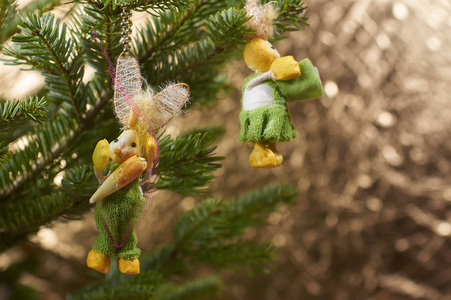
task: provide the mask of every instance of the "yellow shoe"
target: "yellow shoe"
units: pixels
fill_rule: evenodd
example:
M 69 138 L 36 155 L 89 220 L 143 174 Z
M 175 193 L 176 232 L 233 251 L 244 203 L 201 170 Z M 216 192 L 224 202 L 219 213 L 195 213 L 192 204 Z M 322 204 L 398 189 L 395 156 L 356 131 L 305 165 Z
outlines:
M 97 271 L 105 274 L 108 273 L 111 265 L 110 259 L 108 255 L 106 254 L 101 253 L 94 250 L 92 250 L 88 253 L 87 260 L 87 266 Z
M 276 167 L 280 165 L 283 159 L 279 152 L 275 148 L 274 142 L 267 145 L 260 143 L 255 143 L 254 148 L 249 158 L 250 163 L 251 167 L 256 168 L 263 168 L 267 169 Z M 275 152 L 272 151 L 275 150 Z
M 140 273 L 140 264 L 138 259 L 136 258 L 131 260 L 127 260 L 122 258 L 118 258 L 117 261 L 117 267 L 120 272 L 125 274 L 136 275 Z
M 275 143 L 270 143 L 268 146 L 268 147 L 274 154 L 276 158 L 277 163 L 276 167 L 277 166 L 281 165 L 283 161 L 283 157 L 276 148 Z

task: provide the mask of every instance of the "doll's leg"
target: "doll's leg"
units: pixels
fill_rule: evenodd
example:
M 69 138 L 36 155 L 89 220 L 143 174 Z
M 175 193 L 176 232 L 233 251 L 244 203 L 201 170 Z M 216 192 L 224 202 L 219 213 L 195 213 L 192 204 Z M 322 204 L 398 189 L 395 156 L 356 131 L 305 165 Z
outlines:
M 109 270 L 111 265 L 110 258 L 108 254 L 113 251 L 112 246 L 109 245 L 105 238 L 105 236 L 102 232 L 98 237 L 92 247 L 92 250 L 88 253 L 87 262 L 87 266 L 102 273 L 106 274 Z
M 279 166 L 282 162 L 283 158 L 277 150 L 274 143 L 267 143 L 269 144 L 261 143 L 255 143 L 254 148 L 249 158 L 250 163 L 251 167 L 256 168 L 263 168 L 267 169 L 272 168 Z
M 137 243 L 137 235 L 133 232 L 126 243 L 117 251 L 117 267 L 120 272 L 126 274 L 130 274 L 134 275 L 139 274 L 140 270 L 140 266 L 138 258 L 142 250 L 136 247 Z

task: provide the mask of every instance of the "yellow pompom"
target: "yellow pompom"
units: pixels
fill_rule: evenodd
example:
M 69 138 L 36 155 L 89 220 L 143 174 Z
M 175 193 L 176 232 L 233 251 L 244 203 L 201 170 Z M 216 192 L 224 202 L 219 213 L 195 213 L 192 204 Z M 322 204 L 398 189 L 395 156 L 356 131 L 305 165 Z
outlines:
M 106 139 L 102 139 L 104 140 L 99 141 L 96 146 L 92 157 L 94 163 L 94 167 L 99 170 L 103 170 L 107 165 L 109 161 L 110 156 L 109 153 L 110 147 L 108 142 Z
M 301 73 L 299 63 L 295 60 L 293 56 L 286 56 L 277 59 L 273 62 L 270 68 L 271 72 L 273 73 L 276 80 L 288 80 L 293 79 L 299 77 Z

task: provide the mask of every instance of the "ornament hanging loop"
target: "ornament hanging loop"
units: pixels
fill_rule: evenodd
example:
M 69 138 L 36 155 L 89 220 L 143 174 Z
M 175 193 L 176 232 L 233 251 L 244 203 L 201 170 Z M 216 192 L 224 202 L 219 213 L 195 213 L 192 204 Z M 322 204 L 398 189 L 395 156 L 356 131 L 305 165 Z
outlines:
M 132 14 L 130 10 L 128 8 L 126 4 L 122 4 L 122 11 L 121 15 L 122 19 L 121 25 L 122 29 L 121 37 L 122 35 L 122 43 L 124 47 L 123 50 L 124 53 L 129 53 L 131 48 L 131 36 L 132 30 L 131 28 L 133 23 L 130 19 L 130 18 Z

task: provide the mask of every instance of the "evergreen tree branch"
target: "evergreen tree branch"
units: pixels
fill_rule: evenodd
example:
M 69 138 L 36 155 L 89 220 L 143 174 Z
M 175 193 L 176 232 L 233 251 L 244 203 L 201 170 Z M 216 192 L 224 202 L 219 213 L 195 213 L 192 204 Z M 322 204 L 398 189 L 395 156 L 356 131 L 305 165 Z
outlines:
M 4 146 L 6 145 L 2 142 L 0 142 L 0 167 L 5 163 L 9 161 L 10 157 L 10 154 L 8 146 Z
M 82 81 L 84 71 L 82 58 L 75 44 L 78 41 L 72 35 L 66 36 L 67 24 L 63 23 L 60 30 L 59 25 L 60 21 L 57 17 L 56 21 L 52 14 L 46 13 L 42 17 L 38 14 L 23 19 L 23 25 L 18 27 L 22 30 L 22 33 L 14 35 L 12 39 L 14 46 L 10 48 L 5 48 L 5 54 L 14 58 L 9 60 L 9 64 L 26 64 L 30 65 L 34 68 L 41 70 L 46 79 L 49 84 L 48 89 L 52 93 L 48 96 L 61 98 L 71 103 L 76 115 L 77 120 L 81 122 L 81 109 L 78 104 L 77 99 L 84 93 L 84 85 Z
M 212 277 L 208 277 L 194 280 L 179 286 L 174 285 L 170 284 L 162 285 L 157 291 L 153 299 L 158 300 L 190 300 L 194 299 L 199 300 L 206 299 L 210 299 L 213 297 L 218 296 L 220 291 L 222 287 L 222 281 L 219 277 L 213 276 Z
M 277 30 L 279 35 L 286 31 L 302 31 L 302 27 L 300 27 L 299 23 L 309 26 L 307 22 L 308 18 L 304 17 L 301 17 L 301 14 L 304 13 L 307 8 L 305 1 L 299 0 L 277 0 L 276 2 L 276 6 L 279 12 L 279 16 L 274 25 Z M 261 3 L 264 4 L 275 1 L 271 0 L 262 0 Z
M 230 51 L 234 46 L 244 43 L 243 33 L 250 32 L 244 24 L 248 19 L 245 12 L 232 8 L 227 10 L 211 16 L 206 23 L 206 32 L 210 33 L 220 26 L 221 33 L 216 34 L 200 40 L 195 41 L 186 46 L 179 49 L 154 53 L 152 59 L 144 63 L 143 75 L 147 78 L 151 84 L 156 84 L 160 82 L 170 81 L 179 79 L 183 76 L 186 81 L 190 81 L 188 77 L 200 74 L 205 74 L 210 75 L 210 81 L 216 77 L 211 74 L 216 75 L 219 65 L 222 65 L 226 58 L 223 54 Z M 242 37 L 240 39 L 237 35 Z
M 3 250 L 13 245 L 8 243 L 9 240 L 15 240 L 34 233 L 38 231 L 40 227 L 48 224 L 59 217 L 70 219 L 74 216 L 87 210 L 89 205 L 87 201 L 98 186 L 97 181 L 93 175 L 92 169 L 85 166 L 80 166 L 69 171 L 64 177 L 62 181 L 62 186 L 50 194 L 39 198 L 26 199 L 19 201 L 8 203 L 7 210 L 4 209 L 0 210 L 0 250 Z
M 201 207 L 200 205 L 198 210 L 191 210 L 184 214 L 180 219 L 174 230 L 173 242 L 174 242 L 173 252 L 172 256 L 175 257 L 188 243 L 197 233 L 201 229 L 217 214 L 223 212 L 220 202 L 212 199 L 211 201 L 206 201 Z
M 224 158 L 215 156 L 213 151 L 217 148 L 211 146 L 216 139 L 208 133 L 204 132 L 189 135 L 184 137 L 175 137 L 172 140 L 168 135 L 160 141 L 160 149 L 158 171 L 160 179 L 157 184 L 157 189 L 167 189 L 184 195 L 195 194 L 205 194 L 209 191 L 205 187 L 209 184 L 214 177 L 211 173 L 221 167 L 217 162 Z
M 64 177 L 62 182 L 63 186 L 47 196 L 42 197 L 36 201 L 34 199 L 31 204 L 21 201 L 15 202 L 8 204 L 8 208 L 19 213 L 0 216 L 0 227 L 4 232 L 19 235 L 34 233 L 39 227 L 48 223 L 60 216 L 67 219 L 71 219 L 75 216 L 79 215 L 88 209 L 88 199 L 94 192 L 97 187 L 97 182 L 92 180 L 93 176 L 91 168 L 81 167 L 73 167 Z M 177 137 L 172 140 L 167 136 L 162 140 L 165 140 L 164 145 L 160 153 L 163 158 L 159 158 L 163 166 L 163 174 L 168 172 L 172 169 L 178 170 L 177 164 L 184 166 L 184 164 L 196 164 L 200 166 L 202 161 L 207 157 L 211 155 L 213 149 L 209 149 L 212 140 L 208 133 L 204 132 L 200 132 L 178 139 Z M 199 193 L 204 194 L 204 190 L 197 190 L 196 187 L 205 186 L 214 176 L 209 174 L 220 166 L 211 167 L 211 163 L 206 162 L 204 170 L 196 173 L 198 177 L 192 178 L 188 181 L 194 185 L 182 191 L 188 193 Z M 173 190 L 179 193 L 182 189 L 174 185 L 175 182 L 181 182 L 188 177 L 194 177 L 189 174 L 187 169 L 186 173 L 180 172 L 172 172 L 170 179 L 174 181 L 168 183 L 168 178 L 164 176 L 159 180 L 165 188 L 173 186 Z M 37 167 L 31 166 L 24 171 L 39 173 L 38 171 L 46 164 L 43 163 Z M 185 150 L 192 147 L 199 148 L 197 152 L 192 155 Z M 36 152 L 34 146 L 27 148 L 31 155 Z M 28 215 L 24 208 L 31 208 L 33 214 Z M 41 206 L 43 210 L 42 214 L 37 214 L 36 211 L 41 211 Z M 217 160 L 222 158 L 211 157 L 211 160 Z M 54 169 L 53 172 L 61 172 L 61 169 Z M 164 156 L 169 152 L 174 155 Z M 46 203 L 51 203 L 48 209 Z M 20 165 L 13 170 L 20 169 Z M 25 216 L 25 219 L 21 219 L 20 216 Z M 50 158 L 54 161 L 54 156 Z M 64 206 L 64 211 L 60 208 Z M 28 220 L 25 225 L 24 220 Z
M 17 126 L 17 125 L 22 123 L 26 120 L 31 120 L 38 123 L 42 122 L 45 116 L 46 110 L 46 102 L 44 98 L 39 98 L 36 96 L 30 97 L 23 100 L 10 100 L 0 103 L 0 131 L 8 131 L 13 129 L 13 126 Z
M 7 34 L 5 34 L 6 28 L 5 24 L 7 24 L 11 22 L 14 18 L 14 14 L 16 9 L 17 9 L 17 5 L 14 0 L 0 0 L 0 43 L 3 43 L 7 38 Z
M 1 2 L 5 3 L 5 7 L 7 8 L 6 15 L 5 13 L 3 24 L 0 24 L 0 43 L 3 43 L 9 39 L 13 35 L 19 31 L 18 25 L 20 25 L 22 21 L 21 16 L 25 16 L 34 13 L 38 13 L 42 14 L 52 10 L 63 3 L 61 0 L 39 0 L 33 1 L 29 3 L 19 11 L 16 9 L 18 8 L 16 4 L 13 3 L 16 1 L 5 0 L 1 0 L 0 5 L 1 7 Z
M 251 267 L 264 268 L 274 255 L 274 248 L 267 243 L 258 243 L 247 241 L 234 241 L 238 237 L 243 235 L 245 229 L 256 225 L 280 204 L 289 204 L 295 202 L 297 194 L 295 188 L 289 185 L 274 185 L 253 191 L 234 200 L 207 199 L 186 212 L 179 218 L 173 233 L 173 241 L 165 245 L 158 251 L 141 257 L 141 272 L 145 274 L 141 281 L 138 277 L 128 277 L 116 275 L 84 289 L 73 295 L 73 299 L 117 299 L 116 297 L 132 299 L 143 297 L 155 297 L 155 299 L 192 299 L 199 298 L 183 298 L 182 295 L 189 295 L 184 292 L 176 297 L 178 289 L 174 287 L 161 284 L 176 274 L 180 274 L 187 270 L 190 263 L 207 262 L 215 266 L 223 266 L 238 270 L 247 270 Z M 115 287 L 126 287 L 124 292 L 115 291 Z M 247 217 L 251 220 L 244 220 L 243 216 Z
M 161 10 L 177 8 L 181 6 L 186 6 L 186 0 L 122 0 L 112 0 L 102 1 L 90 0 L 86 0 L 86 2 L 102 10 L 106 9 L 109 5 L 111 8 L 113 13 L 116 14 L 120 13 L 121 9 L 121 5 L 125 3 L 128 9 L 132 10 L 145 11 L 149 9 L 157 10 Z
M 132 10 L 136 10 L 145 11 L 149 9 L 160 10 L 176 9 L 188 5 L 189 1 L 185 0 L 129 0 L 125 2 L 129 3 L 128 4 L 128 8 Z
M 36 138 L 31 135 L 28 136 L 28 145 L 22 150 L 13 153 L 11 160 L 0 168 L 0 181 L 2 188 L 0 191 L 0 196 L 4 199 L 10 198 L 14 191 L 18 191 L 27 183 L 32 181 L 51 163 L 62 154 L 67 145 L 76 144 L 80 139 L 81 134 L 94 126 L 94 122 L 111 97 L 112 91 L 108 93 L 102 92 L 97 92 L 101 96 L 99 101 L 93 106 L 80 123 L 76 123 L 72 122 L 64 116 L 70 115 L 70 111 L 62 110 L 56 116 L 39 127 L 35 129 Z M 95 83 L 88 87 L 95 88 Z
M 241 242 L 205 248 L 200 246 L 196 251 L 199 251 L 197 255 L 192 257 L 196 258 L 196 256 L 201 257 L 200 261 L 209 263 L 216 267 L 229 268 L 236 271 L 243 270 L 250 272 L 250 268 L 257 268 L 263 270 L 267 267 L 265 266 L 274 259 L 274 248 L 270 243 L 266 242 L 257 243 L 250 241 L 241 241 Z
M 74 20 L 76 27 L 80 28 L 80 33 L 83 49 L 87 63 L 95 69 L 99 78 L 103 78 L 105 82 L 109 82 L 110 75 L 108 69 L 108 63 L 102 51 L 93 35 L 93 29 L 97 37 L 102 43 L 105 50 L 109 57 L 113 62 L 118 57 L 122 50 L 122 44 L 120 43 L 121 35 L 120 36 L 121 29 L 120 22 L 121 24 L 120 10 L 114 11 L 111 6 L 101 7 L 93 5 L 88 5 L 83 8 L 83 12 L 79 12 Z
M 203 31 L 194 31 L 193 28 L 198 28 L 204 25 L 209 16 L 217 11 L 227 7 L 227 1 L 213 1 L 207 2 L 199 0 L 191 0 L 186 5 L 187 9 L 178 11 L 171 10 L 162 12 L 161 15 L 153 17 L 140 32 L 135 44 L 136 53 L 141 63 L 151 59 L 155 52 L 163 53 L 173 49 L 177 49 L 191 41 L 194 41 Z
M 180 268 L 183 261 L 195 257 L 195 261 L 210 261 L 209 255 L 203 256 L 199 253 L 215 253 L 209 252 L 222 248 L 226 252 L 231 253 L 233 248 L 240 244 L 248 247 L 249 253 L 253 253 L 255 259 L 268 262 L 272 254 L 272 248 L 267 246 L 265 255 L 262 250 L 263 245 L 257 246 L 240 242 L 234 246 L 236 239 L 243 235 L 246 228 L 257 226 L 280 204 L 290 204 L 296 201 L 297 191 L 292 185 L 272 185 L 248 193 L 234 200 L 224 201 L 212 198 L 204 201 L 182 215 L 175 226 L 173 234 L 173 242 L 162 248 L 160 252 L 155 253 L 143 262 L 143 269 L 157 269 L 171 273 Z M 213 263 L 217 264 L 222 263 L 231 267 L 236 267 L 229 262 L 226 254 L 223 261 L 221 256 L 217 256 L 218 260 Z M 249 267 L 243 263 L 240 268 Z

